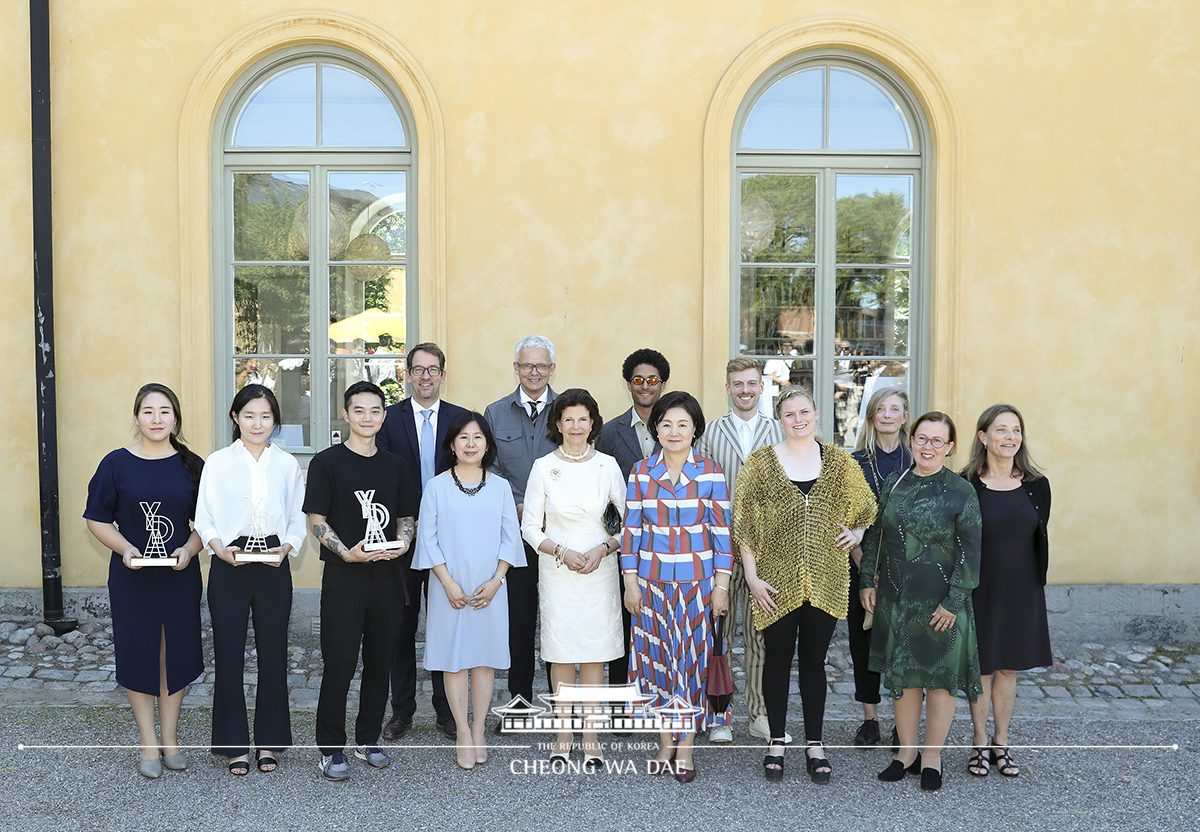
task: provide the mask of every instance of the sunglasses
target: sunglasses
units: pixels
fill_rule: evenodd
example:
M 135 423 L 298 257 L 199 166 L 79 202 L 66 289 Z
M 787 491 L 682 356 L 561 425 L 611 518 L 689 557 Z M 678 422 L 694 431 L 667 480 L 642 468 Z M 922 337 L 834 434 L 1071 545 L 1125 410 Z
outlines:
M 648 376 L 644 377 L 639 375 L 635 375 L 630 379 L 630 383 L 637 386 L 653 386 L 658 385 L 662 381 L 660 377 L 656 376 Z

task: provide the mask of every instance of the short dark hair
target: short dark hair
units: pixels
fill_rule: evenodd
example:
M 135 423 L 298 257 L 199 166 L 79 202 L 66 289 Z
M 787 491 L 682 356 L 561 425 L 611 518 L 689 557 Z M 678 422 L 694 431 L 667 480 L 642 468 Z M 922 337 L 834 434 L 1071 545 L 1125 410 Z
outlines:
M 598 406 L 594 398 L 586 389 L 578 388 L 571 388 L 560 393 L 551 404 L 547 420 L 548 429 L 546 435 L 549 440 L 556 445 L 561 445 L 564 441 L 562 433 L 558 429 L 557 422 L 561 419 L 563 411 L 568 407 L 581 406 L 586 408 L 592 421 L 592 425 L 588 438 L 588 443 L 593 443 L 600 437 L 603 421 Z
M 240 439 L 240 429 L 237 421 L 237 417 L 241 410 L 254 399 L 261 398 L 268 402 L 274 421 L 274 428 L 270 436 L 275 436 L 281 428 L 282 416 L 278 402 L 273 392 L 268 388 L 259 384 L 247 384 L 235 394 L 230 411 L 230 418 L 233 423 L 232 432 L 233 441 Z
M 423 351 L 436 357 L 439 363 L 439 369 L 445 370 L 446 358 L 444 353 L 436 343 L 430 342 L 424 342 L 414 346 L 407 351 L 406 356 L 406 368 L 411 372 L 413 366 L 414 354 L 418 351 Z
M 497 451 L 493 433 L 487 421 L 483 415 L 475 411 L 466 410 L 460 412 L 450 420 L 443 443 L 443 458 L 450 461 L 451 466 L 457 461 L 453 448 L 454 441 L 461 432 L 472 422 L 476 422 L 484 436 L 486 447 L 481 463 L 482 468 L 486 470 L 494 463 Z
M 956 443 L 956 429 L 953 419 L 947 414 L 940 411 L 929 411 L 919 416 L 912 424 L 910 428 L 910 439 L 915 436 L 920 425 L 926 422 L 943 424 L 947 426 L 948 434 L 948 441 L 951 443 Z
M 622 377 L 628 383 L 632 380 L 634 368 L 640 364 L 647 364 L 653 366 L 661 379 L 664 383 L 669 380 L 670 372 L 670 364 L 663 354 L 653 349 L 643 348 L 631 353 L 624 361 L 622 367 Z
M 657 441 L 657 428 L 668 410 L 674 408 L 681 408 L 685 410 L 694 423 L 695 429 L 693 440 L 693 445 L 703 434 L 705 426 L 705 419 L 701 406 L 693 395 L 684 391 L 674 391 L 664 394 L 652 408 L 648 426 L 652 437 Z
M 348 410 L 352 397 L 357 394 L 366 393 L 377 395 L 382 405 L 386 406 L 386 398 L 379 386 L 366 380 L 353 383 L 345 390 L 343 398 L 344 402 L 344 409 Z

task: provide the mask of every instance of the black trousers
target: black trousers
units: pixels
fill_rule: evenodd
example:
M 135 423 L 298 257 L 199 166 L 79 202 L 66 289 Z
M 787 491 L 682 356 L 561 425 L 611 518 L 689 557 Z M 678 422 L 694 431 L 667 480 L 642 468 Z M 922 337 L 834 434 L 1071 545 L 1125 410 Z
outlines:
M 255 705 L 254 746 L 261 750 L 279 751 L 292 745 L 287 678 L 288 628 L 292 602 L 292 577 L 288 561 L 276 567 L 260 563 L 249 563 L 235 567 L 218 558 L 212 557 L 207 595 L 212 621 L 215 668 L 213 699 L 212 753 L 233 758 L 248 754 L 250 741 L 246 700 L 243 689 L 246 645 L 249 621 L 252 615 L 258 661 L 258 678 Z
M 803 710 L 806 741 L 821 741 L 827 688 L 824 666 L 827 652 L 836 624 L 836 618 L 806 603 L 763 630 L 764 648 L 764 664 L 762 678 L 763 696 L 772 738 L 783 737 L 785 732 L 791 664 L 793 656 L 797 656 L 798 678 Z
M 361 648 L 362 666 L 359 710 L 355 724 L 355 745 L 376 744 L 380 735 L 387 701 L 390 670 L 400 629 L 404 604 L 404 589 L 399 564 L 389 561 L 350 564 L 339 560 L 324 562 L 321 601 L 321 645 L 324 667 L 316 718 L 316 742 L 324 756 L 345 750 L 346 741 L 345 723 L 348 691 L 356 669 Z
M 618 584 L 618 595 L 623 622 L 624 634 L 624 654 L 608 663 L 608 685 L 625 685 L 629 683 L 628 669 L 629 655 L 631 647 L 631 615 L 624 605 L 624 589 L 623 574 L 618 570 L 617 580 Z
M 508 671 L 508 689 L 511 696 L 521 696 L 533 703 L 533 682 L 535 675 L 535 639 L 538 611 L 538 554 L 526 542 L 524 549 L 528 565 L 524 567 L 511 567 L 507 573 L 509 616 L 510 667 Z
M 410 569 L 406 571 L 405 579 L 408 595 L 408 605 L 404 608 L 397 647 L 391 668 L 391 698 L 393 717 L 410 720 L 416 711 L 416 684 L 417 680 L 416 639 L 422 600 L 427 597 L 429 580 L 434 579 L 429 570 Z M 439 721 L 444 723 L 451 715 L 444 687 L 444 676 L 442 671 L 431 671 L 433 689 L 432 702 Z
M 853 667 L 856 701 L 871 704 L 877 704 L 881 701 L 880 686 L 881 679 L 880 674 L 869 669 L 871 631 L 862 628 L 866 613 L 859 598 L 859 570 L 851 561 L 850 568 L 850 588 L 849 607 L 847 620 L 849 648 Z

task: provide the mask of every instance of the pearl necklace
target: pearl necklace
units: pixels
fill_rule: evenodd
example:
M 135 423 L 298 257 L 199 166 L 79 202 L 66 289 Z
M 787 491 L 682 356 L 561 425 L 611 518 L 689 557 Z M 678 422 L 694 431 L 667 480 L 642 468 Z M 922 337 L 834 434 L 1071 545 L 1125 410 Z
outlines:
M 590 445 L 586 446 L 584 452 L 578 455 L 574 455 L 566 451 L 565 445 L 561 445 L 558 449 L 562 456 L 569 460 L 575 461 L 579 461 L 584 459 L 591 453 L 591 449 Z

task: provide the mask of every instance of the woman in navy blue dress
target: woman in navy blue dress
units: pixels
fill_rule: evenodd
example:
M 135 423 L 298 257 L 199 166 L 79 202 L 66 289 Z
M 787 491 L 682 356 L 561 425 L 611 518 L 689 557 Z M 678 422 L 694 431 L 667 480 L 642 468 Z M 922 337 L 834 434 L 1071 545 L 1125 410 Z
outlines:
M 90 532 L 112 552 L 108 582 L 113 623 L 118 683 L 125 687 L 138 726 L 141 751 L 140 772 L 151 780 L 160 776 L 164 767 L 180 771 L 188 766 L 177 739 L 178 720 L 185 687 L 204 671 L 200 629 L 201 576 L 196 556 L 203 547 L 198 534 L 191 530 L 203 461 L 178 439 L 182 423 L 178 397 L 163 384 L 147 384 L 138 391 L 133 412 L 140 439 L 129 447 L 112 451 L 102 460 L 89 485 L 85 517 Z M 173 568 L 139 566 L 133 559 L 159 554 L 178 559 Z M 156 699 L 162 738 L 155 730 Z

